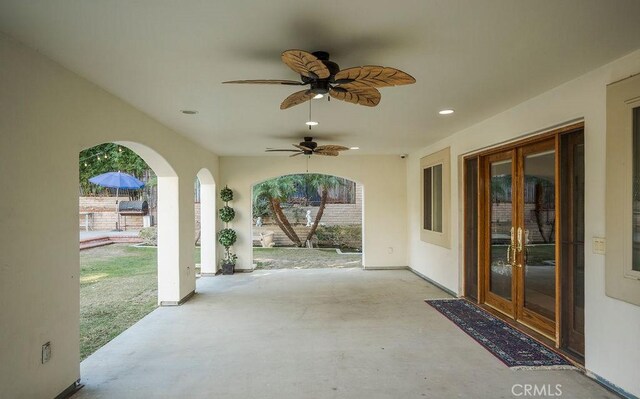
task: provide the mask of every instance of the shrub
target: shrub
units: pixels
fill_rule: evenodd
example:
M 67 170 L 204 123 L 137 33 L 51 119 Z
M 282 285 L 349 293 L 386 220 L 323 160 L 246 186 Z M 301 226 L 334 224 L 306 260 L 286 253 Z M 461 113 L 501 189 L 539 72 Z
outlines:
M 219 216 L 222 221 L 226 223 L 227 223 L 234 219 L 235 215 L 235 212 L 233 208 L 229 206 L 225 205 L 224 207 L 219 210 Z
M 220 196 L 223 202 L 228 202 L 233 200 L 233 191 L 227 187 L 225 186 L 220 192 Z
M 155 227 L 149 227 L 141 229 L 139 233 L 139 237 L 142 239 L 144 244 L 147 245 L 153 246 L 157 246 L 157 239 L 158 235 L 157 231 L 157 227 L 153 226 Z
M 362 225 L 345 225 L 325 226 L 319 225 L 316 231 L 316 235 L 321 246 L 327 246 L 345 248 L 345 247 L 361 249 L 362 243 Z
M 236 233 L 233 229 L 227 228 L 223 229 L 219 232 L 219 237 L 218 239 L 219 243 L 227 249 L 233 245 L 236 241 L 237 237 Z

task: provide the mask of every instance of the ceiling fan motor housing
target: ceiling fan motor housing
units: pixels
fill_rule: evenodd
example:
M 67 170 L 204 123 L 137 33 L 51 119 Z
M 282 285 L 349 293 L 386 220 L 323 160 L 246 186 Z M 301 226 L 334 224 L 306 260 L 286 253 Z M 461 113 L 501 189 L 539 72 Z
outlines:
M 313 151 L 317 146 L 317 143 L 313 141 L 313 137 L 304 137 L 304 141 L 299 143 L 300 146 L 311 149 L 310 150 L 309 152 L 305 151 L 305 155 L 311 155 Z
M 339 65 L 334 62 L 329 60 L 330 56 L 328 52 L 322 51 L 317 51 L 312 53 L 316 57 L 326 66 L 330 73 L 329 77 L 324 79 L 312 78 L 302 75 L 301 74 L 301 79 L 305 84 L 311 84 L 310 91 L 315 94 L 328 94 L 330 87 L 330 83 L 333 83 L 335 80 L 335 76 L 340 70 Z

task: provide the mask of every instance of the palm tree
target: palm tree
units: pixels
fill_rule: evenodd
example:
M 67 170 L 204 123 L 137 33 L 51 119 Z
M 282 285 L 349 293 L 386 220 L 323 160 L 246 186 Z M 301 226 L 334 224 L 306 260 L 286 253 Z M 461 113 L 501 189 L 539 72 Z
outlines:
M 288 220 L 281 207 L 281 203 L 288 200 L 290 196 L 296 192 L 296 186 L 300 178 L 292 174 L 288 176 L 283 176 L 265 181 L 254 186 L 253 193 L 253 203 L 255 204 L 264 199 L 268 201 L 269 210 L 276 223 L 285 234 L 296 246 L 301 247 L 302 243 L 300 239 Z
M 304 243 L 308 243 L 316 232 L 317 228 L 325 209 L 328 197 L 329 190 L 343 184 L 342 180 L 335 176 L 319 174 L 309 174 L 304 176 L 304 182 L 309 186 L 321 192 L 319 208 L 314 221 L 309 231 Z

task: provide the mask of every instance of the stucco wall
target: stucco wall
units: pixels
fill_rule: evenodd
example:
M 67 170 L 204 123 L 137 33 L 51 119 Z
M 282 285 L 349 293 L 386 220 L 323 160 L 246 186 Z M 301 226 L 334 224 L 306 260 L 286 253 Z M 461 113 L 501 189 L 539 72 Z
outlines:
M 580 77 L 455 134 L 430 146 L 410 153 L 407 164 L 409 261 L 411 267 L 455 292 L 461 292 L 462 265 L 461 261 L 462 213 L 460 155 L 486 147 L 508 141 L 562 124 L 584 118 L 586 154 L 585 229 L 585 268 L 586 368 L 636 396 L 640 396 L 640 380 L 637 375 L 640 362 L 640 307 L 607 297 L 604 288 L 604 256 L 592 253 L 591 237 L 604 237 L 605 177 L 606 85 L 630 75 L 640 73 L 640 50 Z M 451 191 L 452 250 L 424 243 L 420 239 L 420 183 L 420 158 L 448 146 L 452 147 Z
M 177 300 L 194 290 L 193 247 L 194 220 L 193 179 L 201 168 L 206 168 L 217 177 L 218 158 L 110 94 L 39 54 L 0 34 L 0 187 L 11 187 L 2 193 L 0 202 L 0 321 L 0 396 L 10 398 L 53 398 L 79 378 L 79 335 L 78 170 L 78 154 L 80 150 L 105 142 L 138 143 L 145 154 L 141 154 L 158 175 L 167 179 L 158 185 L 173 197 L 159 212 L 180 217 L 179 227 L 170 238 L 173 242 L 171 253 L 164 253 L 174 263 L 171 278 Z M 44 365 L 40 362 L 41 346 L 48 341 L 52 344 L 52 359 Z
M 309 173 L 322 173 L 344 177 L 362 184 L 364 196 L 363 241 L 363 262 L 365 267 L 395 267 L 407 265 L 406 250 L 406 192 L 405 161 L 398 156 L 370 156 L 345 155 L 338 157 L 312 157 L 309 162 Z M 305 157 L 295 158 L 271 156 L 267 157 L 220 157 L 220 185 L 227 185 L 235 191 L 233 205 L 236 210 L 236 218 L 231 224 L 238 234 L 238 240 L 233 250 L 238 254 L 238 268 L 250 269 L 252 264 L 251 207 L 251 189 L 254 184 L 274 177 L 305 171 L 307 166 Z

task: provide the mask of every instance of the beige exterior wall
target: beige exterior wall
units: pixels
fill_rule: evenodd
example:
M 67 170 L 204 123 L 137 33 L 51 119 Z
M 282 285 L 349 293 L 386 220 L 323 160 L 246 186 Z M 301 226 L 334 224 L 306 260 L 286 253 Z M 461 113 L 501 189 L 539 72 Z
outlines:
M 53 398 L 80 377 L 79 358 L 79 335 L 78 172 L 78 155 L 81 150 L 105 142 L 122 142 L 144 157 L 159 176 L 159 194 L 167 199 L 159 215 L 172 222 L 180 220 L 175 230 L 160 240 L 170 241 L 164 251 L 168 284 L 158 286 L 177 300 L 195 289 L 195 274 L 193 268 L 193 234 L 194 230 L 193 181 L 199 170 L 204 167 L 217 177 L 218 161 L 216 155 L 203 149 L 114 96 L 39 54 L 0 34 L 0 186 L 12 188 L 4 191 L 0 200 L 0 301 L 3 305 L 0 309 L 0 396 L 10 398 Z M 44 365 L 40 361 L 41 346 L 49 340 L 52 347 L 52 359 Z
M 406 250 L 406 172 L 405 161 L 398 156 L 370 156 L 345 155 L 338 157 L 312 157 L 309 161 L 309 172 L 329 174 L 353 180 L 362 185 L 364 194 L 363 243 L 363 263 L 365 267 L 401 267 L 407 265 Z M 233 249 L 239 256 L 237 267 L 245 269 L 252 268 L 252 238 L 251 189 L 254 184 L 278 176 L 295 173 L 306 170 L 307 160 L 302 157 L 295 158 L 272 156 L 266 157 L 220 157 L 220 185 L 227 185 L 234 190 L 234 200 L 232 204 L 236 211 L 236 218 L 229 224 L 238 232 L 238 240 Z
M 588 370 L 635 395 L 640 396 L 640 380 L 637 373 L 640 362 L 640 307 L 605 296 L 604 284 L 604 256 L 592 253 L 592 237 L 605 237 L 605 189 L 606 85 L 640 72 L 640 51 L 636 51 L 623 58 L 586 74 L 427 147 L 411 152 L 407 166 L 408 209 L 409 263 L 412 268 L 457 293 L 462 293 L 462 223 L 461 156 L 466 153 L 527 136 L 556 126 L 583 119 L 585 124 L 586 170 L 585 214 L 586 366 Z M 420 241 L 420 183 L 420 158 L 449 146 L 452 152 L 451 218 L 452 224 L 452 245 L 450 250 Z

